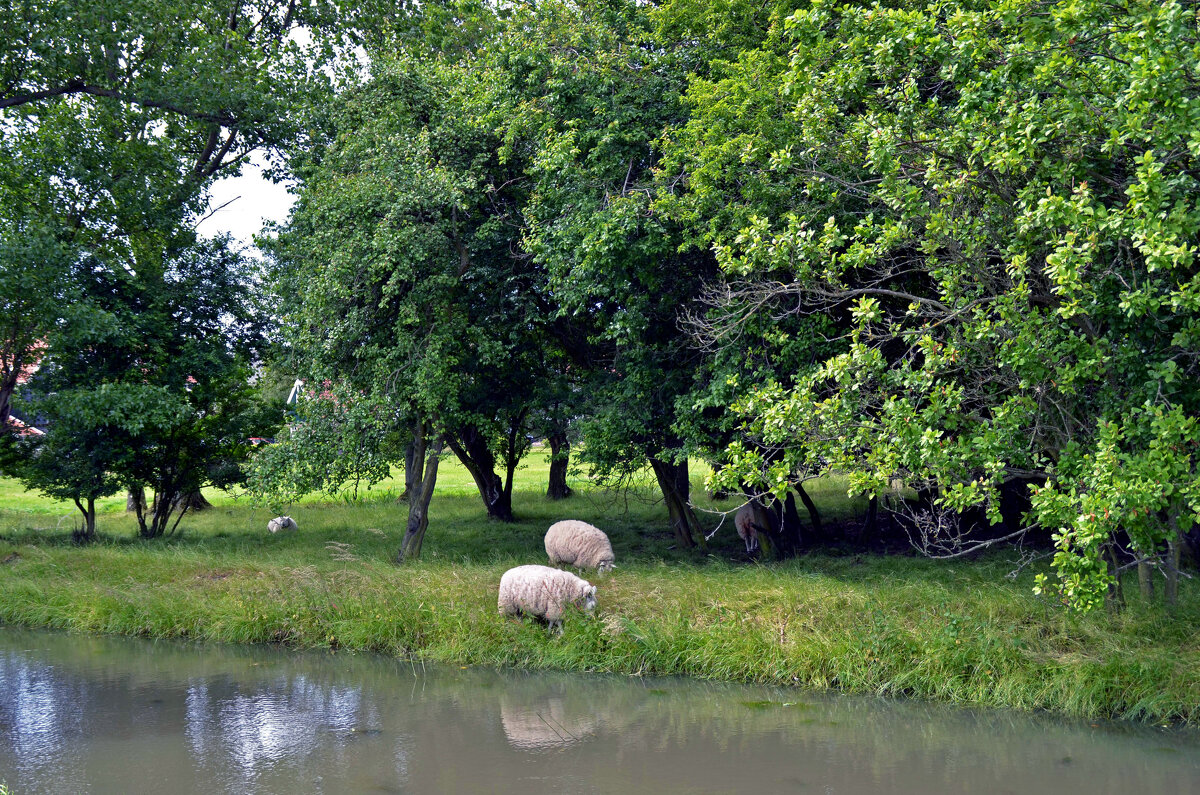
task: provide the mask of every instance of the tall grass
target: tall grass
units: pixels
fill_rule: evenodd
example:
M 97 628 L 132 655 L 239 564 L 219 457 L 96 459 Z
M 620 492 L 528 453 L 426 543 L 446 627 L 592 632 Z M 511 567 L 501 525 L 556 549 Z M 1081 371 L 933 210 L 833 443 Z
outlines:
M 465 472 L 440 480 L 422 560 L 397 567 L 390 563 L 404 528 L 406 510 L 388 484 L 357 500 L 307 501 L 289 509 L 300 530 L 271 536 L 265 529 L 272 512 L 232 498 L 214 499 L 215 509 L 184 519 L 182 536 L 149 542 L 134 539 L 134 523 L 119 510 L 101 514 L 99 543 L 76 548 L 52 511 L 0 509 L 0 622 L 91 632 L 365 650 L 456 663 L 648 674 L 679 674 L 704 678 L 807 686 L 1135 720 L 1200 723 L 1200 593 L 1186 582 L 1176 614 L 1136 602 L 1120 615 L 1075 616 L 1032 595 L 1032 570 L 1008 580 L 1014 562 L 1003 553 L 973 562 L 944 563 L 903 556 L 811 554 L 779 565 L 748 561 L 728 519 L 704 550 L 678 550 L 649 487 L 617 495 L 593 489 L 580 477 L 575 498 L 557 504 L 544 499 L 544 470 L 537 459 L 523 474 L 514 502 L 518 523 L 489 522 Z M 540 624 L 504 620 L 495 609 L 499 576 L 512 565 L 546 561 L 541 539 L 547 525 L 560 518 L 587 518 L 610 532 L 620 568 L 606 576 L 585 575 L 600 587 L 596 617 L 568 619 L 563 636 L 551 635 Z M 827 513 L 846 518 L 862 508 L 842 498 L 827 501 Z M 725 511 L 735 506 L 701 500 L 701 507 Z M 837 494 L 837 483 L 813 492 Z M 714 528 L 720 515 L 704 514 Z

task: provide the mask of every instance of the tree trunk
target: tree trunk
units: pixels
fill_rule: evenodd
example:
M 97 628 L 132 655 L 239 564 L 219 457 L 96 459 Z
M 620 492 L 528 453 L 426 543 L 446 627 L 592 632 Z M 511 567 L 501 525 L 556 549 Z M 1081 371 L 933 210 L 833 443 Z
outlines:
M 792 550 L 782 526 L 782 505 L 769 494 L 761 494 L 754 497 L 752 504 L 753 521 L 759 541 L 760 550 L 776 560 L 782 560 L 790 556 Z M 769 499 L 771 505 L 766 505 Z
M 157 538 L 165 535 L 167 525 L 170 515 L 173 511 L 173 505 L 176 499 L 175 495 L 165 495 L 158 493 L 150 511 L 151 522 L 147 531 L 146 536 L 150 538 Z
M 779 535 L 775 530 L 772 512 L 759 505 L 755 504 L 752 509 L 753 513 L 753 523 L 755 528 L 758 545 L 757 559 L 763 559 L 782 560 L 785 555 L 781 547 Z
M 417 447 L 414 442 L 409 442 L 405 448 L 405 487 L 403 493 L 396 499 L 399 501 L 407 501 L 414 491 L 415 485 L 419 481 L 421 472 L 418 468 L 419 464 L 415 458 L 415 454 Z
M 185 492 L 174 492 L 175 496 L 164 501 L 162 492 L 157 493 L 149 509 L 151 520 L 150 526 L 143 529 L 142 535 L 146 537 L 158 537 L 168 534 L 168 526 L 171 533 L 175 533 L 184 515 L 189 512 L 198 512 L 212 507 L 200 490 Z M 178 511 L 173 525 L 170 518 Z M 129 503 L 129 497 L 127 497 L 127 510 Z
M 176 509 L 185 509 L 191 512 L 197 512 L 208 509 L 212 507 L 211 503 L 206 499 L 200 490 L 196 490 L 180 496 L 176 501 Z
M 14 359 L 12 372 L 5 373 L 0 381 L 0 430 L 8 424 L 11 414 L 11 397 L 15 392 L 18 380 L 23 369 L 23 363 L 18 359 Z
M 514 521 L 511 505 L 511 482 L 508 489 L 495 472 L 496 460 L 484 437 L 474 425 L 468 425 L 459 429 L 458 434 L 446 436 L 446 442 L 459 460 L 472 476 L 486 508 L 488 517 L 506 522 Z
M 792 493 L 788 493 L 784 500 L 780 517 L 782 532 L 791 545 L 794 554 L 802 548 L 804 543 L 803 539 L 802 524 L 796 507 L 795 498 Z
M 754 517 L 753 521 L 760 541 L 760 548 L 777 560 L 783 560 L 796 555 L 800 541 L 799 518 L 796 512 L 794 500 L 789 493 L 787 502 L 782 502 L 768 494 L 758 494 L 753 498 L 752 507 Z
M 1106 606 L 1110 612 L 1117 613 L 1124 607 L 1125 601 L 1120 576 L 1120 569 L 1116 553 L 1115 544 L 1110 540 L 1105 546 L 1104 554 L 1109 573 L 1112 578 L 1106 594 Z
M 1168 551 L 1166 571 L 1166 580 L 1164 588 L 1164 601 L 1168 608 L 1174 608 L 1177 604 L 1178 591 L 1181 557 L 1181 545 L 1177 537 L 1173 537 L 1168 540 Z
M 870 498 L 868 503 L 866 516 L 860 531 L 859 543 L 866 547 L 872 538 L 876 536 L 878 528 L 878 511 L 879 501 L 878 494 Z
M 1168 608 L 1173 608 L 1177 605 L 1178 588 L 1181 560 L 1182 537 L 1177 520 L 1178 510 L 1173 506 L 1168 513 L 1168 523 L 1170 531 L 1167 541 L 1168 549 L 1166 568 L 1166 582 L 1164 588 L 1164 601 Z
M 409 492 L 409 511 L 406 527 L 406 531 L 396 558 L 397 563 L 419 558 L 423 541 L 428 525 L 428 508 L 433 494 L 443 442 L 440 436 L 436 437 L 431 445 L 427 447 L 425 435 L 427 431 L 424 422 L 419 422 L 414 437 L 413 449 L 414 473 Z M 417 468 L 417 462 L 424 462 L 423 472 Z
M 706 545 L 703 532 L 690 505 L 690 482 L 688 478 L 688 463 L 686 458 L 676 465 L 656 458 L 649 458 L 650 463 L 662 492 L 669 515 L 669 520 L 677 542 L 684 548 Z
M 547 497 L 552 500 L 560 500 L 570 497 L 573 493 L 567 482 L 567 473 L 569 465 L 570 447 L 569 439 L 566 434 L 557 432 L 551 434 L 547 437 L 551 450 L 549 479 Z
M 77 497 L 74 502 L 83 515 L 84 523 L 82 528 L 73 532 L 72 536 L 74 541 L 78 543 L 87 543 L 95 540 L 96 535 L 95 526 L 95 497 L 88 497 L 86 508 Z
M 144 538 L 158 538 L 167 534 L 171 516 L 179 505 L 180 512 L 171 528 L 171 533 L 177 529 L 182 518 L 189 510 L 188 504 L 176 487 L 159 484 L 155 493 L 155 499 L 151 504 L 148 512 L 143 509 L 137 510 L 140 536 Z
M 127 495 L 126 513 L 134 513 L 138 512 L 140 507 L 141 512 L 145 512 L 147 507 L 146 501 L 145 490 L 143 486 L 139 485 L 129 488 Z
M 1140 595 L 1146 603 L 1153 601 L 1155 592 L 1153 579 L 1154 567 L 1150 561 L 1145 559 L 1138 561 L 1137 568 Z
M 143 492 L 142 499 L 133 501 L 133 509 L 136 515 L 139 531 L 139 536 L 145 538 L 149 537 L 149 529 L 146 523 L 147 509 Z M 129 501 L 127 498 L 127 506 Z
M 510 519 L 512 521 L 511 508 L 511 498 L 515 476 L 515 472 L 520 459 L 529 448 L 529 440 L 523 435 L 524 419 L 528 411 L 524 407 L 514 416 L 510 417 L 509 426 L 503 458 L 505 465 L 505 477 L 503 487 L 503 492 L 507 497 Z
M 805 506 L 809 514 L 813 535 L 819 538 L 823 537 L 823 531 L 820 514 L 815 504 L 801 483 L 796 483 L 793 487 L 794 491 L 798 494 L 802 502 Z

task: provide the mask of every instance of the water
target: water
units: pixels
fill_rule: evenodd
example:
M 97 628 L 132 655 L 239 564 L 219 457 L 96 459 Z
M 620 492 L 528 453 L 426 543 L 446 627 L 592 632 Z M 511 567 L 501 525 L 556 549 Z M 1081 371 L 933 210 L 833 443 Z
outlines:
M 0 628 L 0 777 L 15 795 L 81 793 L 748 793 L 1189 793 L 1200 792 L 1200 734 L 874 699 L 678 680 L 543 674 L 423 666 L 367 655 L 292 652 L 263 648 L 219 647 L 73 636 Z

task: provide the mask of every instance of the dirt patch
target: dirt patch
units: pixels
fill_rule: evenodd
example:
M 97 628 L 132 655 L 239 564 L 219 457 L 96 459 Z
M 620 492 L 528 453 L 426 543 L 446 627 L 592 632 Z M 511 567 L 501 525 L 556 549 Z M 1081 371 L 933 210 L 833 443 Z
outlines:
M 227 579 L 234 574 L 230 571 L 214 570 L 210 571 L 202 572 L 196 575 L 197 579 L 211 580 L 216 581 Z
M 0 564 L 10 564 L 15 562 L 21 559 L 20 554 L 14 551 L 10 553 L 6 556 L 0 559 Z

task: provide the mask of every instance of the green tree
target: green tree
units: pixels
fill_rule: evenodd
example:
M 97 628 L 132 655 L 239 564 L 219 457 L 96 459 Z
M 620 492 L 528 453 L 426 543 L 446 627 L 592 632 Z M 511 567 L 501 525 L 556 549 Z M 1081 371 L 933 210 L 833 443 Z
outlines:
M 259 345 L 261 326 L 252 295 L 253 267 L 222 240 L 199 242 L 162 252 L 161 282 L 150 283 L 144 275 L 132 275 L 123 265 L 85 256 L 77 265 L 58 328 L 48 341 L 39 371 L 29 384 L 28 411 L 47 418 L 46 435 L 26 442 L 28 455 L 17 473 L 29 486 L 83 503 L 109 492 L 114 483 L 130 488 L 146 484 L 155 492 L 149 512 L 137 507 L 139 534 L 150 539 L 174 530 L 189 504 L 181 499 L 208 484 L 226 486 L 241 479 L 240 463 L 248 453 L 248 437 L 257 432 L 248 365 Z M 88 509 L 87 533 L 94 531 L 94 512 Z
M 256 452 L 250 465 L 249 488 L 256 499 L 278 507 L 294 502 L 306 494 L 321 492 L 332 496 L 351 483 L 356 496 L 363 482 L 369 487 L 390 476 L 392 465 L 402 458 L 407 427 L 396 424 L 403 419 L 386 406 L 373 403 L 366 397 L 343 384 L 327 383 L 305 387 L 291 410 L 294 414 L 274 442 Z
M 157 279 L 153 253 L 171 245 L 170 238 L 204 209 L 206 187 L 218 174 L 235 172 L 255 150 L 294 142 L 300 133 L 295 109 L 327 87 L 323 71 L 343 39 L 335 28 L 342 10 L 330 3 L 123 0 L 92 3 L 54 0 L 6 4 L 0 11 L 0 25 L 7 32 L 0 46 L 0 201 L 0 252 L 6 276 L 0 299 L 7 320 L 0 335 L 0 419 L 6 417 L 15 374 L 30 361 L 32 348 L 54 329 L 64 295 L 63 269 L 79 256 L 123 257 L 152 283 Z M 312 43 L 301 48 L 291 35 L 304 26 Z
M 340 98 L 330 109 L 329 140 L 296 163 L 303 185 L 292 219 L 273 250 L 276 289 L 288 308 L 288 322 L 310 383 L 328 379 L 391 411 L 397 427 L 413 428 L 412 449 L 429 451 L 423 469 L 436 477 L 435 453 L 448 446 L 471 472 L 491 517 L 511 520 L 512 479 L 518 460 L 528 447 L 525 428 L 533 386 L 543 367 L 540 354 L 540 293 L 524 266 L 519 247 L 521 176 L 498 158 L 500 142 L 476 116 L 477 77 L 469 68 L 403 57 L 377 65 L 370 81 Z M 427 505 L 410 496 L 409 535 L 400 557 L 416 556 L 423 538 Z M 410 475 L 422 469 L 422 456 L 410 454 Z M 431 493 L 431 478 L 417 490 Z
M 10 216 L 0 220 L 0 299 L 0 314 L 3 318 L 3 330 L 0 334 L 0 429 L 7 427 L 11 411 L 12 398 L 20 380 L 38 361 L 39 349 L 59 316 L 63 292 L 63 276 L 67 270 L 69 254 L 49 230 Z
M 686 82 L 685 63 L 671 50 L 656 46 L 650 9 L 633 3 L 546 3 L 528 11 L 495 46 L 489 63 L 498 86 L 496 105 L 509 147 L 525 154 L 531 184 L 524 245 L 546 274 L 557 312 L 577 329 L 563 350 L 582 374 L 581 388 L 588 401 L 579 424 L 585 458 L 601 478 L 617 480 L 652 465 L 679 544 L 690 547 L 704 539 L 691 507 L 687 446 L 675 426 L 679 397 L 692 388 L 699 356 L 679 326 L 681 310 L 699 291 L 705 276 L 717 273 L 710 253 L 680 250 L 681 229 L 653 212 L 655 142 L 668 125 L 679 122 L 684 111 L 679 99 Z
M 662 134 L 654 212 L 670 219 L 682 230 L 682 245 L 690 250 L 722 252 L 742 239 L 743 231 L 774 217 L 804 213 L 814 204 L 801 172 L 790 174 L 771 169 L 772 152 L 797 140 L 800 122 L 791 112 L 784 79 L 790 52 L 782 30 L 795 4 L 713 6 L 674 1 L 657 10 L 658 35 L 675 41 L 690 63 L 688 87 L 681 101 L 687 113 Z M 719 280 L 711 277 L 688 311 L 686 329 L 705 354 L 696 386 L 683 400 L 677 424 L 691 447 L 715 463 L 716 476 L 711 485 L 717 493 L 739 493 L 773 508 L 775 527 L 766 531 L 765 546 L 778 555 L 792 554 L 802 542 L 791 488 L 807 507 L 813 531 L 820 536 L 822 525 L 818 511 L 803 487 L 804 480 L 826 473 L 825 463 L 817 456 L 807 456 L 797 438 L 782 444 L 766 440 L 730 409 L 740 397 L 763 387 L 789 388 L 826 357 L 841 349 L 839 339 L 849 317 L 842 311 L 797 315 L 794 296 L 788 289 L 775 289 L 791 280 L 790 263 L 781 259 L 763 259 L 752 269 L 726 269 Z M 721 470 L 726 448 L 737 442 L 737 465 Z
M 83 524 L 73 535 L 78 541 L 92 541 L 96 536 L 95 500 L 116 493 L 125 485 L 120 474 L 134 464 L 140 433 L 148 424 L 167 428 L 180 420 L 178 409 L 160 390 L 108 383 L 94 388 L 78 388 L 61 391 L 35 403 L 46 430 L 43 436 L 27 437 L 19 444 L 26 458 L 18 473 L 25 485 L 54 498 L 72 500 L 82 514 Z
M 65 104 L 78 111 L 102 103 L 117 104 L 149 114 L 163 125 L 158 143 L 173 142 L 186 152 L 187 172 L 175 176 L 193 184 L 238 161 L 263 144 L 286 140 L 295 134 L 296 115 L 287 106 L 306 95 L 320 65 L 329 60 L 338 41 L 333 29 L 341 10 L 332 2 L 294 2 L 287 0 L 216 2 L 209 0 L 107 0 L 85 4 L 75 0 L 8 3 L 0 13 L 0 23 L 7 34 L 0 48 L 0 109 L 40 120 L 41 115 Z M 311 33 L 312 45 L 302 48 L 290 34 L 303 27 Z
M 791 386 L 771 385 L 748 393 L 736 404 L 754 438 L 786 454 L 772 462 L 744 445 L 730 448 L 731 469 L 781 484 L 814 462 L 849 472 L 854 491 L 880 495 L 897 479 L 910 487 L 937 489 L 939 505 L 953 511 L 980 504 L 997 521 L 1003 484 L 1029 478 L 1046 483 L 1033 496 L 1033 519 L 1054 532 L 1059 594 L 1072 605 L 1091 608 L 1115 582 L 1116 546 L 1126 542 L 1134 556 L 1160 558 L 1169 571 L 1180 534 L 1197 518 L 1194 417 L 1197 407 L 1197 302 L 1194 86 L 1182 65 L 1194 60 L 1195 15 L 1180 3 L 1112 5 L 1084 2 L 839 7 L 820 1 L 795 13 L 778 29 L 788 56 L 780 60 L 768 49 L 742 54 L 727 80 L 694 83 L 694 102 L 742 124 L 746 99 L 762 110 L 740 143 L 692 145 L 698 190 L 742 149 L 741 172 L 759 190 L 799 198 L 738 220 L 711 204 L 697 213 L 734 232 L 714 240 L 725 273 L 755 280 L 761 297 L 789 298 L 799 314 L 848 313 L 850 324 L 843 349 Z M 936 545 L 960 540 L 934 527 L 927 540 Z

